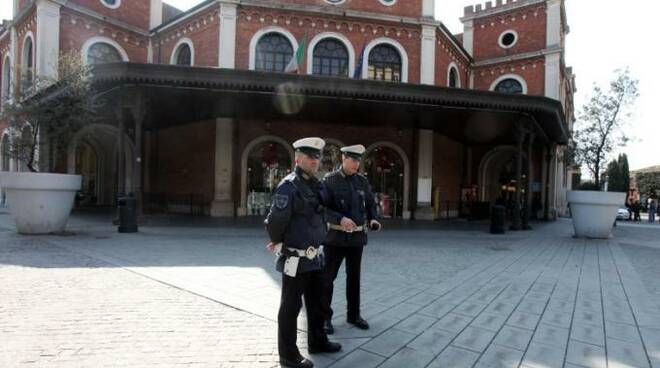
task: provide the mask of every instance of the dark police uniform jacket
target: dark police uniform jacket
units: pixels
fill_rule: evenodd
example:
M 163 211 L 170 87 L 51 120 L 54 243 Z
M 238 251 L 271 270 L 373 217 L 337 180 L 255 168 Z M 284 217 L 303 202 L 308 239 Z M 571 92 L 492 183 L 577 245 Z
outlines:
M 366 177 L 359 173 L 349 176 L 344 174 L 342 168 L 327 174 L 323 179 L 323 187 L 322 196 L 324 204 L 327 208 L 327 217 L 330 224 L 340 225 L 342 217 L 350 218 L 358 226 L 368 226 L 371 220 L 377 219 L 376 206 L 374 195 Z M 362 246 L 367 244 L 367 235 L 365 231 L 348 233 L 338 230 L 330 229 L 324 244 L 332 246 Z
M 296 167 L 293 172 L 284 178 L 277 188 L 272 199 L 272 204 L 265 223 L 271 241 L 275 243 L 283 242 L 283 247 L 302 249 L 306 249 L 311 246 L 317 248 L 321 245 L 327 234 L 327 227 L 325 217 L 325 209 L 320 199 L 321 182 L 313 176 L 308 176 L 301 168 Z M 321 269 L 321 258 L 317 257 L 311 260 L 301 256 L 298 267 L 298 273 L 308 272 Z M 285 256 L 280 256 L 276 262 L 276 269 L 282 273 Z

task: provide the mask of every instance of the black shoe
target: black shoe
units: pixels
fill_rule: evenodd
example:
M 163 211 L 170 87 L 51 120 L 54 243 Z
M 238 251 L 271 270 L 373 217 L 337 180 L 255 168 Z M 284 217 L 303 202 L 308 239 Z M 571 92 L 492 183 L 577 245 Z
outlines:
M 326 334 L 328 335 L 332 335 L 334 332 L 334 328 L 332 324 L 331 320 L 325 320 L 324 323 L 323 328 Z
M 347 319 L 348 323 L 353 325 L 360 329 L 364 330 L 368 330 L 369 328 L 369 324 L 365 320 L 360 317 L 356 317 L 358 318 L 351 318 Z
M 284 358 L 280 358 L 280 364 L 282 367 L 293 368 L 313 368 L 314 364 L 309 360 L 301 356 L 296 360 L 292 360 Z
M 341 350 L 341 344 L 329 341 L 326 341 L 324 344 L 320 345 L 311 345 L 307 348 L 310 354 L 323 353 L 333 353 L 337 352 Z

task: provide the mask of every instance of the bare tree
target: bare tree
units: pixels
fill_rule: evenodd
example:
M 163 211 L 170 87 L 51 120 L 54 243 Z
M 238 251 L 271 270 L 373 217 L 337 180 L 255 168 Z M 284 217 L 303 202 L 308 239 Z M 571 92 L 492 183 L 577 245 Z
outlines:
M 92 89 L 91 68 L 82 61 L 79 54 L 72 53 L 60 55 L 57 81 L 49 77 L 38 76 L 22 82 L 11 101 L 7 103 L 0 118 L 9 122 L 9 156 L 18 159 L 32 172 L 38 172 L 38 153 L 45 142 L 40 139 L 45 137 L 54 151 L 61 152 L 68 144 L 75 133 L 85 125 L 94 122 L 97 118 L 96 112 L 100 106 L 94 97 Z
M 622 129 L 628 121 L 635 101 L 639 95 L 638 88 L 639 81 L 631 77 L 628 69 L 615 71 L 615 78 L 610 83 L 608 91 L 604 91 L 595 84 L 591 96 L 582 108 L 578 118 L 570 147 L 573 151 L 573 157 L 578 164 L 586 166 L 595 180 L 596 187 L 600 188 L 601 176 L 604 170 L 604 164 L 608 159 L 616 145 L 625 146 L 630 139 Z

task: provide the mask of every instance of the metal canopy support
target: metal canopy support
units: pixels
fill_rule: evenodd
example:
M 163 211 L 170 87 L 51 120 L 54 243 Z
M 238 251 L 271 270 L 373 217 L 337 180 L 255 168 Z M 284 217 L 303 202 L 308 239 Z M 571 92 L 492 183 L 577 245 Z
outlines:
M 133 173 L 133 181 L 135 189 L 135 195 L 137 203 L 137 214 L 139 218 L 143 215 L 142 196 L 142 142 L 143 124 L 147 114 L 147 106 L 146 99 L 141 91 L 137 91 L 133 99 L 134 103 L 130 109 L 135 125 L 135 140 L 136 154 Z
M 521 206 L 522 172 L 522 158 L 523 143 L 525 132 L 520 124 L 516 124 L 514 131 L 517 147 L 516 174 L 516 189 L 514 202 L 512 223 L 510 227 L 510 230 L 516 231 L 521 229 Z
M 533 145 L 535 138 L 535 133 L 529 133 L 528 136 L 527 159 L 527 171 L 525 199 L 525 209 L 523 215 L 523 221 L 522 228 L 525 230 L 531 230 L 531 226 L 529 225 L 529 221 L 532 208 L 532 202 L 533 198 L 532 187 L 533 171 L 532 164 L 533 160 L 532 159 Z
M 550 194 L 551 172 L 551 165 L 553 158 L 553 153 L 554 151 L 549 144 L 546 149 L 546 153 L 545 157 L 546 163 L 546 179 L 545 192 L 544 215 L 544 220 L 546 221 L 550 220 L 550 210 L 549 212 L 550 204 Z

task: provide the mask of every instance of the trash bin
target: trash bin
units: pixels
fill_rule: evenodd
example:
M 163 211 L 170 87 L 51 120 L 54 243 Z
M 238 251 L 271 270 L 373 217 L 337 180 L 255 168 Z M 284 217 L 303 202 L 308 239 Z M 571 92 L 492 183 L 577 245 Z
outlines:
M 497 234 L 501 234 L 505 233 L 505 207 L 500 205 L 494 205 L 491 210 L 491 220 L 490 233 Z
M 118 233 L 133 233 L 138 231 L 137 218 L 137 202 L 135 197 L 131 194 L 127 196 L 118 198 L 119 216 L 119 222 Z

